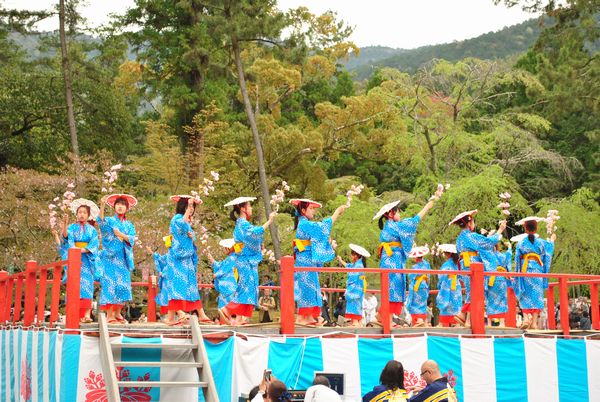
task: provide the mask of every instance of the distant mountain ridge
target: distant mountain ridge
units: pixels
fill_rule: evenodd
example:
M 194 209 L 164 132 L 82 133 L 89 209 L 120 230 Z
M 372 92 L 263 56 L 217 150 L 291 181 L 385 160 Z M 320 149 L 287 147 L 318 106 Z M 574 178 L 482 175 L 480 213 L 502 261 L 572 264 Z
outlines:
M 371 46 L 362 48 L 359 57 L 352 57 L 347 61 L 342 63 L 347 69 L 355 75 L 355 79 L 360 80 L 366 79 L 376 70 L 383 67 L 391 67 L 411 73 L 415 72 L 421 65 L 433 59 L 444 59 L 450 61 L 456 61 L 469 57 L 474 57 L 482 59 L 501 59 L 516 54 L 523 53 L 534 44 L 544 27 L 550 20 L 545 18 L 542 25 L 538 17 L 494 32 L 490 32 L 471 39 L 442 44 L 425 46 L 413 49 L 397 49 L 381 46 Z

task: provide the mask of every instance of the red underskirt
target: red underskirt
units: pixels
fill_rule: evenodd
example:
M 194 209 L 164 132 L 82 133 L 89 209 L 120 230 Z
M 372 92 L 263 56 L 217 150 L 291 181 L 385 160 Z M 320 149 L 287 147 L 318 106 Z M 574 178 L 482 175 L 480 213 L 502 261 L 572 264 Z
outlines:
M 179 300 L 170 300 L 167 307 L 167 311 L 177 311 L 182 310 L 186 312 L 189 312 L 203 308 L 202 307 L 202 302 L 199 300 L 195 301 Z
M 353 314 L 346 314 L 343 316 L 347 319 L 356 320 L 361 320 L 362 318 L 362 316 L 361 315 Z
M 251 317 L 254 309 L 254 305 L 250 304 L 242 304 L 231 302 L 225 306 L 230 315 L 242 316 L 247 317 Z
M 465 303 L 461 309 L 461 312 L 464 313 L 469 312 L 470 310 L 470 303 Z
M 521 309 L 522 312 L 526 314 L 530 314 L 539 313 L 543 310 L 541 309 Z
M 426 320 L 426 314 L 411 314 L 411 322 L 413 326 L 417 322 L 419 318 L 420 319 L 424 321 Z
M 400 315 L 404 306 L 404 302 L 391 302 L 390 300 L 389 304 L 390 314 L 393 314 Z M 381 313 L 381 306 L 378 312 Z
M 445 326 L 450 326 L 450 325 L 455 323 L 454 316 L 452 315 L 440 315 L 439 318 L 439 323 Z
M 85 317 L 86 310 L 91 309 L 92 307 L 92 299 L 80 299 L 79 304 L 80 309 L 79 316 L 80 319 Z
M 488 318 L 493 319 L 504 319 L 506 314 L 507 313 L 500 313 L 498 314 L 488 314 Z
M 306 307 L 298 308 L 298 315 L 303 316 L 310 316 L 314 318 L 318 318 L 321 314 L 321 307 L 315 306 L 313 307 Z
M 111 309 L 115 309 L 119 307 L 124 307 L 124 304 L 106 304 L 100 306 L 100 310 L 105 311 L 107 311 Z

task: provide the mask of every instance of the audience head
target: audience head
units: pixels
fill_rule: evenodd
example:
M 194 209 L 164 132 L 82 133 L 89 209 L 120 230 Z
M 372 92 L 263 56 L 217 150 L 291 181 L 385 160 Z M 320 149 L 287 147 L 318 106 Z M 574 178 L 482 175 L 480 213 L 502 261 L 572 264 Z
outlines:
M 430 384 L 435 381 L 442 377 L 438 364 L 432 360 L 427 360 L 422 364 L 421 369 L 421 376 L 426 383 Z
M 312 386 L 313 385 L 323 385 L 329 388 L 331 387 L 330 383 L 327 377 L 320 375 L 318 375 L 314 378 Z
M 248 399 L 249 399 L 251 402 L 258 393 L 259 391 L 259 386 L 255 386 L 250 390 Z
M 400 389 L 404 389 L 404 371 L 403 367 L 401 363 L 395 360 L 389 360 L 380 374 L 380 383 L 385 386 L 389 389 L 399 388 Z
M 291 402 L 291 394 L 287 390 L 286 385 L 282 382 L 278 380 L 274 380 L 268 385 L 266 402 Z

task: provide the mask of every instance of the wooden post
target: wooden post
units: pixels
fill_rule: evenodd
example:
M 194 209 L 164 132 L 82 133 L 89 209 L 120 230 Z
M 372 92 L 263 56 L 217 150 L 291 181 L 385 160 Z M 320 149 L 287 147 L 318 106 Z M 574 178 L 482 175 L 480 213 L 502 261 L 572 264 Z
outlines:
M 547 294 L 547 309 L 548 325 L 548 329 L 555 330 L 556 328 L 555 306 L 554 295 L 554 290 L 555 286 L 549 284 L 546 294 Z
M 14 275 L 9 275 L 8 279 L 7 280 L 7 298 L 5 307 L 5 322 L 7 322 L 11 321 L 11 310 L 13 303 L 13 297 L 14 279 Z
M 567 278 L 563 277 L 559 277 L 559 288 L 560 310 L 560 316 L 561 326 L 564 335 L 570 335 L 569 315 L 569 311 L 568 292 Z
M 156 276 L 151 275 L 148 279 L 147 294 L 147 314 L 148 322 L 156 322 L 156 303 L 155 299 L 157 291 L 156 287 L 154 282 L 153 284 L 153 277 L 156 281 Z
M 37 324 L 40 325 L 44 322 L 45 306 L 46 301 L 47 273 L 47 269 L 42 269 L 40 273 L 39 284 L 38 300 L 37 313 Z
M 471 317 L 472 333 L 478 335 L 485 334 L 485 330 L 484 313 L 485 309 L 484 286 L 484 267 L 483 263 L 474 262 L 470 264 L 471 286 L 471 300 L 470 309 Z
M 2 270 L 0 273 L 0 324 L 5 324 L 8 318 L 7 313 L 7 304 L 10 309 L 8 293 L 9 290 L 8 285 L 8 279 L 9 275 L 7 271 Z M 12 294 L 12 287 L 10 290 Z
M 508 309 L 505 321 L 507 327 L 516 328 L 516 298 L 514 290 L 512 287 L 507 287 L 507 297 Z
M 598 287 L 599 289 L 598 283 L 591 283 L 590 286 L 591 313 L 592 324 L 592 328 L 596 330 L 600 330 L 600 310 L 598 294 Z
M 33 324 L 34 319 L 35 315 L 35 303 L 37 283 L 37 262 L 31 260 L 26 262 L 25 281 L 25 303 L 23 325 L 27 327 Z
M 60 295 L 61 277 L 63 269 L 63 265 L 54 266 L 53 273 L 52 285 L 51 296 L 51 302 L 50 317 L 49 324 L 52 325 L 58 320 L 59 309 Z
M 15 275 L 16 283 L 16 288 L 14 305 L 12 322 L 15 323 L 20 320 L 21 312 L 21 308 L 23 292 L 23 273 L 18 273 L 20 274 Z
M 385 272 L 381 272 L 380 277 L 381 299 L 380 301 L 381 305 L 380 310 L 380 314 L 382 322 L 383 330 L 383 334 L 391 334 L 391 318 L 390 311 L 389 288 L 389 273 Z
M 68 251 L 68 273 L 67 280 L 66 303 L 66 323 L 65 328 L 72 329 L 79 329 L 80 313 L 80 282 L 81 260 L 82 251 L 78 248 L 70 248 Z
M 294 260 L 292 256 L 283 256 L 281 259 L 280 269 L 281 303 L 281 333 L 288 335 L 294 334 L 295 330 L 294 321 Z

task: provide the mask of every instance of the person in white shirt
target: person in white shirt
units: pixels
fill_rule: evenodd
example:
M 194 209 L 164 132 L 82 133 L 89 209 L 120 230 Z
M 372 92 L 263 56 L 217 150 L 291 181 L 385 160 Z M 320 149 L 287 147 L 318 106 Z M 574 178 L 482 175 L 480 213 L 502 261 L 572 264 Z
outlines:
M 328 379 L 324 376 L 316 376 L 313 381 L 313 385 L 307 389 L 305 395 L 304 402 L 341 402 L 342 400 L 339 394 L 335 391 L 330 388 L 330 384 Z
M 363 312 L 364 324 L 366 325 L 372 322 L 376 322 L 376 317 L 378 301 L 374 293 L 369 292 L 363 300 Z

